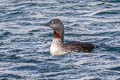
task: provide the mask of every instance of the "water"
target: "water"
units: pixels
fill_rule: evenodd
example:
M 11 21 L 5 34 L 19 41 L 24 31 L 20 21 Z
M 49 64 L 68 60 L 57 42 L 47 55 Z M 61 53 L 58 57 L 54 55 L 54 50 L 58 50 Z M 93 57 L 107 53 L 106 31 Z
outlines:
M 0 0 L 0 79 L 3 80 L 46 80 L 50 79 L 53 80 L 120 80 L 120 0 Z M 65 26 L 65 42 L 72 41 L 74 40 L 79 41 L 90 42 L 97 45 L 99 45 L 102 47 L 96 49 L 91 53 L 74 53 L 58 56 L 50 56 L 49 50 L 50 44 L 52 40 L 52 30 L 47 27 L 41 26 L 40 23 L 46 22 L 54 18 L 60 18 L 63 22 Z

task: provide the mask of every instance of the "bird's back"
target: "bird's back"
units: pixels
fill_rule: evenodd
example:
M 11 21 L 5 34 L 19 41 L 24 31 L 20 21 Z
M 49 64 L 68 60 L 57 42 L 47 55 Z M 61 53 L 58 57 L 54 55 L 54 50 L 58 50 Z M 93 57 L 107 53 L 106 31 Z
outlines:
M 80 52 L 91 52 L 93 50 L 94 46 L 93 44 L 85 42 L 71 41 L 73 42 L 69 42 L 64 44 L 64 48 L 66 48 L 71 51 Z

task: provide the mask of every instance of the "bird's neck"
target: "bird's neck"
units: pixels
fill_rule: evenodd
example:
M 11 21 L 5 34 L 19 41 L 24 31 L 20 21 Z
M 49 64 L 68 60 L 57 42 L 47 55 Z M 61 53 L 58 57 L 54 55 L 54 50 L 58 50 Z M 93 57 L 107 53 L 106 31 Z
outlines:
M 54 30 L 53 37 L 54 38 L 60 38 L 60 35 L 55 31 Z
M 58 32 L 54 31 L 53 35 L 53 39 L 57 39 L 61 40 L 62 43 L 64 40 L 64 34 L 59 34 Z

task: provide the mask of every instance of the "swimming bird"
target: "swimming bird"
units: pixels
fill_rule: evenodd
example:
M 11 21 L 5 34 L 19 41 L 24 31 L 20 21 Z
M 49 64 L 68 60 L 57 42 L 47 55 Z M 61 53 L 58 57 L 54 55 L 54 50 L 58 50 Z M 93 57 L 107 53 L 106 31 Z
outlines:
M 57 18 L 55 19 L 53 19 L 46 23 L 42 23 L 41 25 L 48 26 L 53 30 L 53 40 L 51 44 L 50 50 L 50 54 L 53 56 L 67 54 L 65 53 L 78 52 L 91 52 L 93 50 L 94 46 L 93 44 L 86 42 L 72 41 L 73 42 L 64 43 L 64 26 L 61 20 Z

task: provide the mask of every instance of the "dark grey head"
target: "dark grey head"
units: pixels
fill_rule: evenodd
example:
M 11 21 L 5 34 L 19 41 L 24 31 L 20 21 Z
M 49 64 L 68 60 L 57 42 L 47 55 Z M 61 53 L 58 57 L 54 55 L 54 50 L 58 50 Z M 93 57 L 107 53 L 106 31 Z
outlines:
M 59 35 L 63 42 L 64 38 L 64 26 L 60 19 L 54 19 L 50 20 L 48 23 L 44 23 L 40 25 L 48 26 L 54 31 L 56 31 Z

